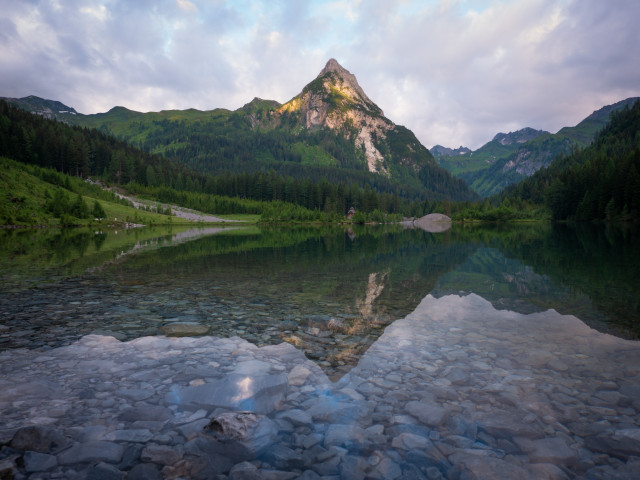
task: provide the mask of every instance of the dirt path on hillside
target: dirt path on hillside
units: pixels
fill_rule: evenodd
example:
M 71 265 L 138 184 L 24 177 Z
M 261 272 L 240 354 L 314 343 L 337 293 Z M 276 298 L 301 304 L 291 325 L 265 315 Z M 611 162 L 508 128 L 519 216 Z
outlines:
M 170 208 L 173 216 L 186 219 L 192 221 L 210 223 L 235 223 L 242 222 L 239 220 L 231 220 L 207 214 L 194 210 L 170 204 L 147 200 L 142 200 L 137 198 L 124 195 L 114 190 L 114 192 L 118 197 L 130 201 L 138 209 L 150 207 L 160 208 L 164 210 Z

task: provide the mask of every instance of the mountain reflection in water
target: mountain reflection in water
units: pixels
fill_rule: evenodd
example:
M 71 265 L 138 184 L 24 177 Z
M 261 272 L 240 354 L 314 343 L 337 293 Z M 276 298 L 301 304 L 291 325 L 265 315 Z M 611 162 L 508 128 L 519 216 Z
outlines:
M 259 346 L 287 342 L 295 345 L 336 379 L 350 370 L 384 330 L 386 326 L 412 312 L 428 292 L 437 297 L 453 294 L 477 293 L 499 308 L 528 314 L 553 308 L 564 314 L 573 314 L 597 329 L 637 339 L 640 314 L 640 281 L 635 273 L 640 260 L 634 232 L 533 225 L 523 227 L 467 228 L 457 227 L 439 234 L 393 228 L 318 229 L 314 228 L 180 232 L 147 231 L 119 232 L 62 231 L 50 236 L 42 232 L 0 233 L 3 272 L 0 304 L 3 320 L 0 330 L 0 348 L 49 348 L 67 344 L 88 333 L 108 334 L 124 341 L 143 336 L 207 331 L 210 336 L 229 337 L 237 335 Z

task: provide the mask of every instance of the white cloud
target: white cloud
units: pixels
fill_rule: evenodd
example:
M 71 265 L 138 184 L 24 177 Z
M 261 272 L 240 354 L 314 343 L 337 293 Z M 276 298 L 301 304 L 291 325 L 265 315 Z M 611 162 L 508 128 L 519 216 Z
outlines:
M 639 93 L 640 82 L 630 80 L 640 78 L 640 43 L 633 19 L 640 15 L 640 3 L 621 1 L 605 6 L 593 1 L 522 0 L 511 2 L 493 2 L 484 8 L 465 14 L 463 2 L 442 3 L 439 9 L 427 8 L 415 12 L 410 19 L 387 14 L 392 20 L 375 25 L 375 20 L 366 20 L 382 34 L 369 36 L 359 48 L 377 54 L 364 58 L 352 57 L 349 68 L 356 73 L 361 70 L 377 78 L 368 91 L 371 98 L 379 102 L 387 115 L 398 122 L 401 118 L 428 147 L 438 142 L 448 146 L 463 144 L 476 148 L 493 137 L 496 132 L 528 126 L 555 131 L 563 126 L 575 124 L 596 108 Z M 414 79 L 415 90 L 387 95 L 388 85 L 401 83 L 408 78 Z M 619 31 L 625 39 L 614 43 L 609 38 L 620 36 Z M 604 78 L 615 75 L 621 77 L 618 81 Z M 400 106 L 414 104 L 412 111 Z M 585 52 L 581 59 L 576 58 L 577 52 Z M 600 72 L 591 69 L 590 64 L 598 67 Z
M 94 17 L 99 20 L 102 21 L 106 20 L 108 16 L 108 11 L 105 5 L 98 5 L 96 6 L 89 6 L 80 8 L 80 12 Z
M 185 11 L 197 12 L 198 8 L 191 2 L 187 0 L 176 0 L 179 8 Z
M 335 57 L 356 76 L 371 99 L 380 105 L 390 119 L 413 130 L 427 147 L 439 143 L 448 146 L 466 145 L 475 148 L 492 138 L 495 133 L 529 126 L 553 131 L 576 123 L 600 106 L 640 93 L 640 34 L 635 21 L 640 17 L 640 3 L 635 0 L 516 0 L 386 1 L 284 0 L 276 3 L 263 0 L 135 0 L 86 0 L 17 2 L 0 0 L 0 72 L 0 96 L 22 96 L 33 94 L 62 101 L 87 114 L 106 110 L 117 104 L 144 111 L 168 108 L 237 108 L 257 96 L 286 102 L 314 78 L 329 58 Z

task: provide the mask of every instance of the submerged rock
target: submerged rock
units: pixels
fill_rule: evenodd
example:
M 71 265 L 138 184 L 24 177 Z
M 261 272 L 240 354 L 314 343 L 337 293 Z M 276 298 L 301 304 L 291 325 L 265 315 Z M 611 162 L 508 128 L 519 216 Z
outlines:
M 267 417 L 250 412 L 227 412 L 214 417 L 203 429 L 203 437 L 211 442 L 207 445 L 209 450 L 225 456 L 236 462 L 248 459 L 253 459 L 265 451 L 273 443 L 277 436 L 278 429 L 275 423 Z
M 193 322 L 175 322 L 161 327 L 161 329 L 165 335 L 175 337 L 188 337 L 205 335 L 209 332 L 210 328 L 209 326 Z
M 199 408 L 211 409 L 216 407 L 234 410 L 245 410 L 265 414 L 272 412 L 275 408 L 276 404 L 281 401 L 286 393 L 288 382 L 287 376 L 283 374 L 253 376 L 246 374 L 238 374 L 234 373 L 220 380 L 215 380 L 204 385 L 190 386 L 176 389 L 165 397 L 167 403 L 179 403 L 183 405 L 189 405 Z
M 36 472 L 41 472 L 50 470 L 57 466 L 58 464 L 56 456 L 32 451 L 25 451 L 23 458 L 24 467 L 27 473 Z M 3 478 L 0 474 L 0 478 Z
M 0 438 L 8 469 L 14 477 L 65 478 L 261 478 L 273 480 L 332 478 L 410 479 L 537 478 L 636 478 L 640 453 L 640 408 L 636 395 L 640 381 L 640 345 L 593 332 L 574 318 L 551 311 L 527 315 L 496 309 L 478 296 L 449 296 L 438 298 L 427 296 L 413 314 L 390 325 L 351 371 L 334 384 L 302 352 L 287 344 L 260 348 L 238 338 L 145 338 L 125 343 L 91 335 L 68 347 L 40 352 L 20 350 L 0 354 L 0 424 Z M 554 357 L 565 364 L 553 369 Z M 31 385 L 46 385 L 43 393 Z M 24 426 L 39 423 L 51 426 Z
M 445 422 L 447 418 L 447 410 L 437 405 L 416 401 L 407 402 L 406 411 L 426 425 L 433 426 L 438 426 Z
M 309 369 L 304 366 L 298 365 L 289 373 L 288 378 L 290 384 L 294 386 L 300 386 L 304 384 L 311 373 Z
M 64 449 L 70 444 L 69 439 L 65 437 L 62 433 L 53 427 L 38 425 L 24 427 L 18 430 L 14 435 L 10 443 L 11 447 L 18 450 L 27 450 L 42 453 L 56 453 Z
M 640 457 L 640 428 L 631 428 L 627 429 L 622 429 L 611 432 L 605 432 L 595 436 L 587 437 L 585 442 L 587 447 L 595 451 L 606 452 L 611 452 L 617 455 L 625 458 L 631 456 Z
M 75 464 L 104 462 L 111 463 L 117 463 L 122 459 L 124 451 L 123 446 L 112 442 L 100 441 L 79 443 L 64 451 L 58 455 L 58 462 L 62 465 L 71 465 Z

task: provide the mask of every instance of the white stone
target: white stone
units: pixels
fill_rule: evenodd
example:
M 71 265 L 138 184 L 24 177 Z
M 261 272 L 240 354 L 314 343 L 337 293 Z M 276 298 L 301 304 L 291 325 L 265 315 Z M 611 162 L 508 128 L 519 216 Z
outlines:
M 288 381 L 290 385 L 295 386 L 301 386 L 305 384 L 307 380 L 307 378 L 311 375 L 311 371 L 306 367 L 301 365 L 296 365 L 288 375 Z
M 399 448 L 404 450 L 421 449 L 423 450 L 430 446 L 431 444 L 430 440 L 422 436 L 410 433 L 402 433 L 392 439 L 392 446 L 395 448 Z
M 298 409 L 285 411 L 285 412 L 279 417 L 291 423 L 295 426 L 313 426 L 313 421 L 312 416 L 308 413 L 302 410 Z

